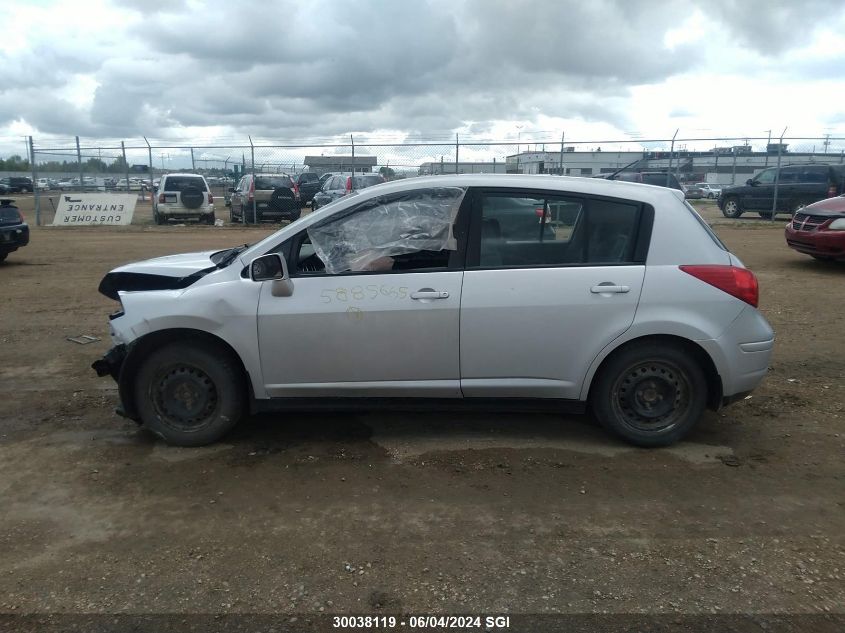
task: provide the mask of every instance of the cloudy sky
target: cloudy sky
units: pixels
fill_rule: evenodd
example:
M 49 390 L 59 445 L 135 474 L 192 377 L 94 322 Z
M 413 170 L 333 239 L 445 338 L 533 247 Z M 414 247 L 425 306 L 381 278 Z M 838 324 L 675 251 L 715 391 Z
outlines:
M 39 142 L 82 135 L 86 140 L 131 138 L 232 140 L 245 138 L 329 140 L 352 132 L 371 138 L 399 137 L 450 138 L 455 132 L 481 139 L 552 139 L 565 130 L 567 139 L 669 138 L 680 127 L 679 137 L 777 135 L 788 124 L 788 135 L 845 134 L 845 3 L 841 0 L 665 0 L 467 0 L 251 1 L 196 2 L 191 0 L 0 0 L 5 27 L 0 55 L 0 145 L 21 151 L 23 135 L 33 134 Z

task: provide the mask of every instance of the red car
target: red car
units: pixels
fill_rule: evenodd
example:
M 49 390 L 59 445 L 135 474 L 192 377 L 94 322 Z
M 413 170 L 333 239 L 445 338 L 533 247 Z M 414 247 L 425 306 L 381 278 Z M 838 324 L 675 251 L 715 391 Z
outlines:
M 835 197 L 822 200 L 802 208 L 796 212 L 784 231 L 788 246 L 800 252 L 821 260 L 836 260 L 845 261 L 845 194 Z

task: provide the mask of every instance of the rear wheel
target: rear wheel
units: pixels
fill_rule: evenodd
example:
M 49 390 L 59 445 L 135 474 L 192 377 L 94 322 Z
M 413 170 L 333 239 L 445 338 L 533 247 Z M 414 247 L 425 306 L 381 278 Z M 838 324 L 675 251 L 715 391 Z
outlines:
M 209 225 L 213 225 L 215 222 L 215 215 L 214 213 L 210 213 L 203 216 L 202 221 L 205 224 Z
M 743 212 L 740 206 L 738 198 L 732 196 L 726 198 L 722 208 L 723 216 L 730 218 L 739 218 Z
M 244 376 L 234 360 L 222 349 L 200 343 L 172 343 L 152 352 L 143 363 L 136 378 L 135 395 L 142 424 L 170 444 L 181 446 L 201 446 L 218 440 L 237 424 L 244 412 L 246 404 Z
M 758 212 L 760 217 L 767 220 L 771 220 L 773 216 L 774 215 L 770 212 Z
M 676 345 L 644 341 L 630 345 L 615 354 L 602 369 L 591 390 L 590 403 L 595 416 L 603 426 L 633 444 L 645 447 L 667 446 L 683 438 L 699 420 L 705 408 L 707 399 L 707 384 L 703 370 L 685 348 Z
M 158 225 L 162 225 L 165 223 L 165 219 L 163 215 L 161 214 L 156 210 L 154 210 L 153 213 L 153 219 L 155 224 Z

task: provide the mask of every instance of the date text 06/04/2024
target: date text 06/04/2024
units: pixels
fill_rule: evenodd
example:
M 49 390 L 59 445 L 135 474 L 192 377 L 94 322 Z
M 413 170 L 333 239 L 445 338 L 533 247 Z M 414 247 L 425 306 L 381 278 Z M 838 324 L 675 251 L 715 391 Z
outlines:
M 505 616 L 414 615 L 402 617 L 390 616 L 334 616 L 332 620 L 333 627 L 339 629 L 391 629 L 400 628 L 440 630 L 445 629 L 508 629 L 510 625 L 510 616 Z

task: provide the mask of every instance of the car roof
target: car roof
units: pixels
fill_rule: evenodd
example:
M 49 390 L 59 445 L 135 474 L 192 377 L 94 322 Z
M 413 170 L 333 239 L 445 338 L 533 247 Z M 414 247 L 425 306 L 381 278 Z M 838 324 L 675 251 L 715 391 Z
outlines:
M 190 173 L 167 173 L 169 174 L 165 174 L 161 177 L 169 177 L 174 176 L 183 177 L 187 176 L 204 178 L 204 176 L 200 174 Z M 130 176 L 130 180 L 132 179 Z

